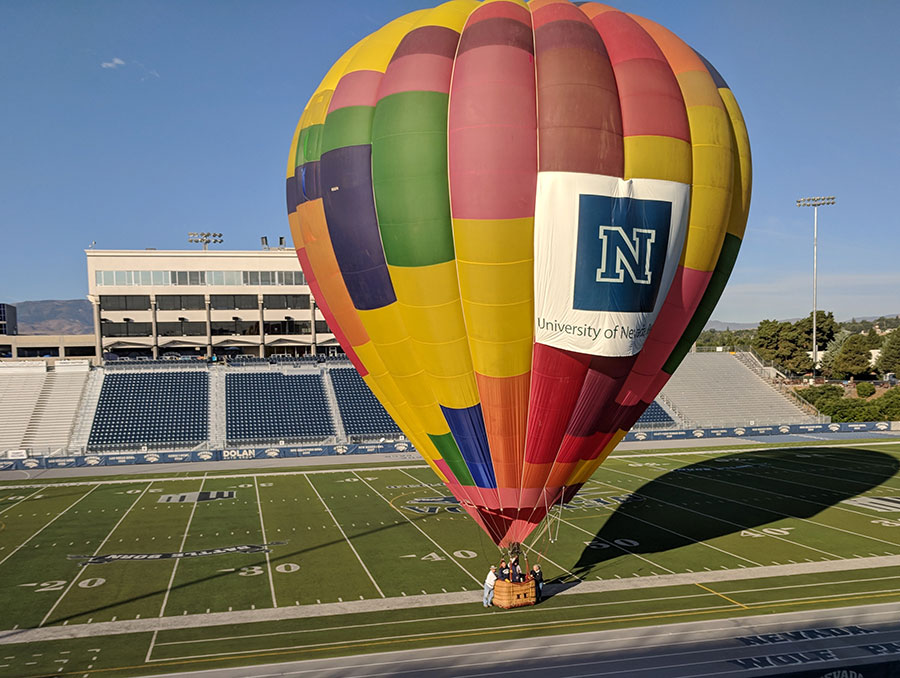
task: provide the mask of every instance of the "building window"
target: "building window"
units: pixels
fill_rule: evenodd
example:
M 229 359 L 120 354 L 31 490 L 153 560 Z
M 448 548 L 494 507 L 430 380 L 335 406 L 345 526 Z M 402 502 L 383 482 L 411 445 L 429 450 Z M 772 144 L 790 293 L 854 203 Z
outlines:
M 176 322 L 161 322 L 157 324 L 157 332 L 159 336 L 171 337 L 178 336 L 206 336 L 206 326 L 204 322 L 182 321 Z
M 319 333 L 331 333 L 331 332 L 325 320 L 316 320 L 315 322 L 316 332 Z

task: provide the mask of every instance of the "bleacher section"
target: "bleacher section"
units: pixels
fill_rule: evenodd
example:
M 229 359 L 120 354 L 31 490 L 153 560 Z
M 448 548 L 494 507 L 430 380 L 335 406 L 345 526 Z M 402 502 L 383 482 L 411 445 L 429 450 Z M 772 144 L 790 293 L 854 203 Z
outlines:
M 633 427 L 637 429 L 646 428 L 672 428 L 676 427 L 676 423 L 672 416 L 656 401 L 653 401 L 637 421 Z
M 209 413 L 208 373 L 204 371 L 179 370 L 162 372 L 145 372 L 141 371 L 108 373 L 105 377 L 88 443 L 88 449 L 94 451 L 159 447 L 189 447 L 207 441 Z
M 44 384 L 25 432 L 22 442 L 23 448 L 56 450 L 63 449 L 68 445 L 78 407 L 89 373 L 88 361 L 80 361 L 82 365 L 74 365 L 74 369 L 63 369 L 62 364 L 58 362 L 54 371 L 47 373 Z
M 229 443 L 257 440 L 313 441 L 336 435 L 336 431 L 330 416 L 321 375 L 317 373 L 288 375 L 277 372 L 247 371 L 226 374 L 226 436 Z
M 43 361 L 32 363 L 4 363 L 0 373 L 0 447 L 0 451 L 20 449 L 29 422 L 32 416 L 46 378 L 46 365 Z
M 708 427 L 803 423 L 810 423 L 816 420 L 758 376 L 733 355 L 726 352 L 700 352 L 688 354 L 661 392 L 687 420 L 684 425 Z
M 334 387 L 340 413 L 347 436 L 371 436 L 383 434 L 395 435 L 400 433 L 400 429 L 378 401 L 354 368 L 333 368 L 328 371 Z

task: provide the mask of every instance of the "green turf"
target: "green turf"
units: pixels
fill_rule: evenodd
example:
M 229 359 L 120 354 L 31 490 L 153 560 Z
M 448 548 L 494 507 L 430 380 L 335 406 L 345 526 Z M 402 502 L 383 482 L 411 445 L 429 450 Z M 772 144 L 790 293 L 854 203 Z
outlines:
M 69 486 L 21 482 L 0 488 L 0 628 L 11 629 L 268 609 L 448 592 L 479 591 L 484 572 L 500 553 L 457 505 L 443 501 L 448 494 L 425 465 L 274 471 L 267 469 L 190 477 L 129 477 L 125 483 L 103 478 L 79 479 Z M 821 562 L 900 554 L 900 514 L 844 503 L 851 498 L 900 497 L 900 444 L 852 447 L 739 449 L 735 451 L 667 450 L 611 457 L 548 529 L 536 531 L 531 559 L 541 553 L 546 578 L 559 581 L 614 581 L 647 576 Z M 0 647 L 0 676 L 79 675 L 133 675 L 515 637 L 897 600 L 899 579 L 891 569 L 855 569 L 850 570 L 619 590 L 552 597 L 538 607 L 508 612 L 485 610 L 477 603 L 382 611 L 165 631 Z M 266 544 L 271 551 L 82 565 L 68 555 L 169 553 Z M 160 502 L 162 496 L 201 491 L 234 493 L 234 497 L 198 502 Z

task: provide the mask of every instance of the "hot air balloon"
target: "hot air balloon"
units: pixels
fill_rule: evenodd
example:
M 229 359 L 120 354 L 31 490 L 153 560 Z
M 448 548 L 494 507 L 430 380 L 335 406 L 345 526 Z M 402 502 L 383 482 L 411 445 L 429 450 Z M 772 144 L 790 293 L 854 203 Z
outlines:
M 286 184 L 291 231 L 302 268 L 327 322 L 359 373 L 437 475 L 497 545 L 511 548 L 523 541 L 555 505 L 568 501 L 597 469 L 663 387 L 709 318 L 734 264 L 750 208 L 750 145 L 739 107 L 725 80 L 705 59 L 660 24 L 597 3 L 572 4 L 566 0 L 455 0 L 400 17 L 351 47 L 328 72 L 304 110 L 293 139 Z

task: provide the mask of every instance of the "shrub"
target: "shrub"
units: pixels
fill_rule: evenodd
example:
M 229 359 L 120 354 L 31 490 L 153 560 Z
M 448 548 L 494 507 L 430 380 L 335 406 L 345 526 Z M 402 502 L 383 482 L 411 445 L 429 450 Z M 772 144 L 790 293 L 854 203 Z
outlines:
M 856 387 L 857 395 L 861 398 L 868 398 L 873 395 L 876 391 L 875 386 L 868 382 L 859 382 Z

